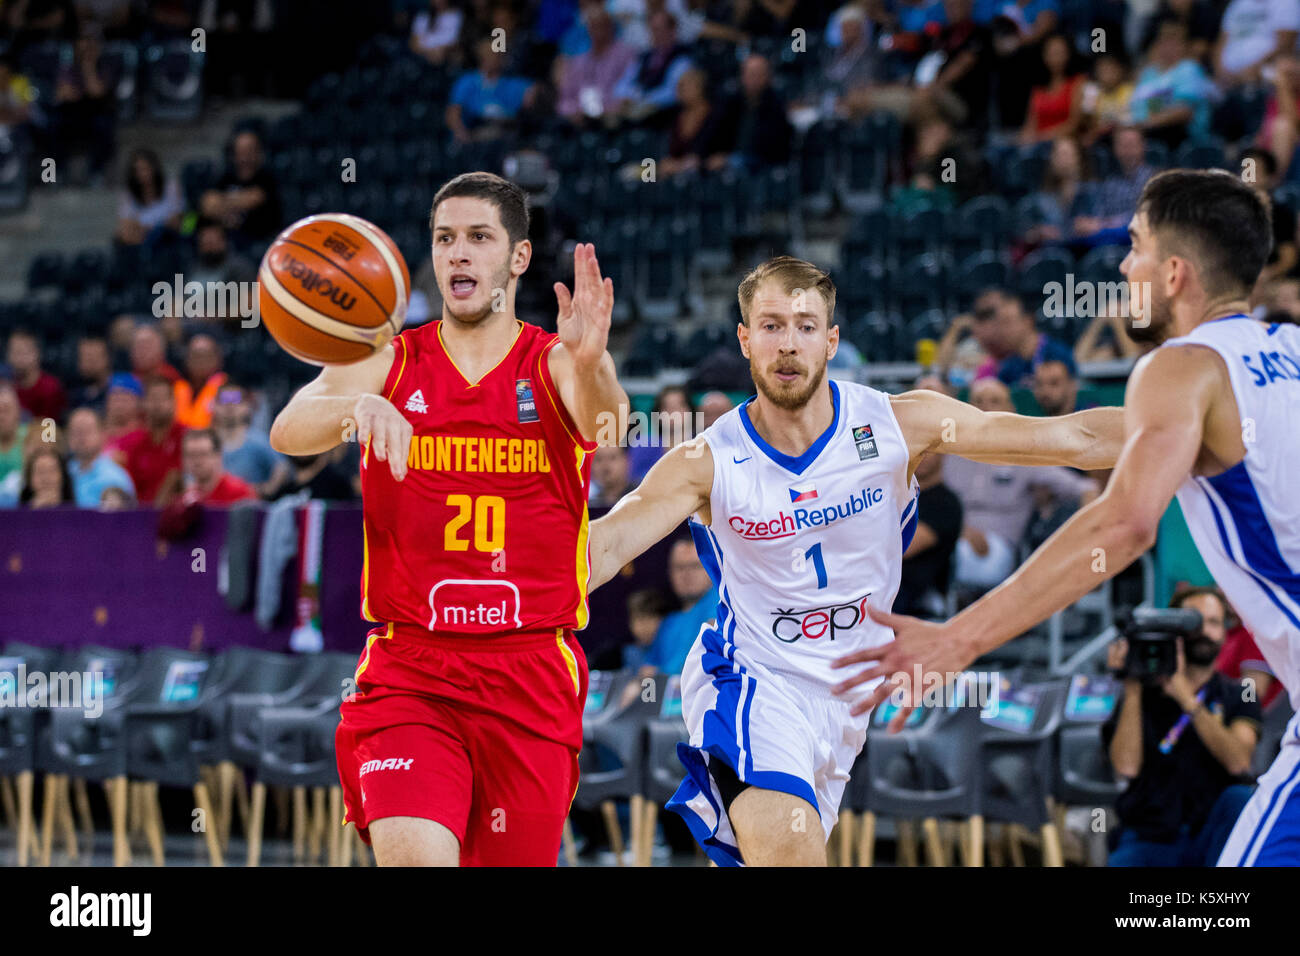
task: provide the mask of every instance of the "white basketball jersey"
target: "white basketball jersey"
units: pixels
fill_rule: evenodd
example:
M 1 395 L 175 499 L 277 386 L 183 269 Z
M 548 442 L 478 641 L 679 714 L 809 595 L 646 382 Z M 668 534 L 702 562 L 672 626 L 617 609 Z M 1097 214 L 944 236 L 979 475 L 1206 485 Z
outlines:
M 1203 561 L 1257 642 L 1269 666 L 1288 691 L 1294 706 L 1300 711 L 1300 572 L 1300 492 L 1300 328 L 1289 325 L 1266 325 L 1241 315 L 1205 322 L 1188 335 L 1168 341 L 1164 346 L 1201 345 L 1214 349 L 1226 364 L 1241 418 L 1246 455 L 1238 465 L 1215 477 L 1189 477 L 1176 495 Z
M 907 482 L 908 450 L 887 395 L 859 384 L 831 381 L 835 420 L 804 454 L 794 459 L 769 446 L 750 423 L 747 403 L 729 411 L 702 433 L 714 457 L 714 477 L 710 498 L 711 526 L 690 522 L 698 552 L 720 592 L 717 627 L 722 637 L 746 661 L 776 673 L 801 677 L 825 687 L 844 679 L 846 672 L 832 670 L 829 663 L 846 653 L 892 641 L 892 631 L 870 620 L 865 606 L 890 609 L 899 586 L 903 551 L 916 526 L 916 484 Z

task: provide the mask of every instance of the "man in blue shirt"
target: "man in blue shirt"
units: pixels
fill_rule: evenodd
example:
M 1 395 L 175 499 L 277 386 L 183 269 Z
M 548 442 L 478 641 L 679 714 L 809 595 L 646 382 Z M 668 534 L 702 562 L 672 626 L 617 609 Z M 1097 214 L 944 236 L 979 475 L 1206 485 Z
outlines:
M 134 485 L 128 473 L 103 452 L 104 436 L 99 414 L 91 407 L 82 407 L 73 411 L 69 418 L 67 427 L 70 456 L 68 468 L 73 484 L 76 503 L 81 508 L 99 508 L 104 489 L 118 488 L 135 498 Z
M 700 561 L 692 542 L 686 539 L 675 541 L 669 552 L 669 582 L 683 609 L 668 615 L 661 624 L 643 662 L 641 676 L 648 676 L 657 671 L 671 675 L 681 673 L 687 656 L 703 624 L 715 618 L 718 601 L 717 591 Z
M 494 40 L 485 37 L 475 46 L 479 69 L 461 74 L 453 87 L 446 111 L 446 123 L 458 142 L 466 142 L 495 135 L 502 126 L 517 119 L 521 110 L 531 106 L 535 91 L 530 81 L 521 77 L 503 75 L 504 56 L 493 49 Z

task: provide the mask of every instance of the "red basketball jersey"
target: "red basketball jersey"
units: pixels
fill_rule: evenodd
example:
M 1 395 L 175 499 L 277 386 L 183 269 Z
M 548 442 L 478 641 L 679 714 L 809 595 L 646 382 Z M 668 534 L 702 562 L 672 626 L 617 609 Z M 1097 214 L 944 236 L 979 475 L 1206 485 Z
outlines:
M 560 399 L 546 362 L 559 337 L 523 321 L 506 356 L 477 383 L 467 381 L 444 348 L 439 320 L 402 333 L 394 339 L 395 358 L 382 393 L 414 426 L 405 480 L 394 481 L 388 463 L 376 460 L 367 446 L 362 457 L 364 548 L 361 613 L 367 620 L 413 624 L 441 633 L 488 634 L 558 628 L 582 629 L 587 623 L 589 458 L 597 443 L 584 440 Z

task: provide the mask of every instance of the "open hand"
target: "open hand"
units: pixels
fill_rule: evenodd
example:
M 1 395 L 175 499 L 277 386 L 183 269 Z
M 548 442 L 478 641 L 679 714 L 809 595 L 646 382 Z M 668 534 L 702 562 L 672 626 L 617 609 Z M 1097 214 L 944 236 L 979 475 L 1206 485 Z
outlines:
M 612 278 L 602 278 L 593 244 L 578 244 L 574 250 L 574 290 L 572 295 L 564 284 L 557 282 L 554 287 L 558 303 L 557 333 L 566 351 L 572 356 L 576 368 L 593 368 L 603 357 L 607 348 L 614 299 Z

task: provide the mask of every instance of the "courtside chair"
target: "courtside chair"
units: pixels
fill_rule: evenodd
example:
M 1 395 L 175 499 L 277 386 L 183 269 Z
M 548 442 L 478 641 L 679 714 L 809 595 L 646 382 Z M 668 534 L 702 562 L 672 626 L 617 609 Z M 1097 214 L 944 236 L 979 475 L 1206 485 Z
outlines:
M 1094 810 L 1114 807 L 1125 786 L 1115 778 L 1101 735 L 1101 726 L 1112 715 L 1118 701 L 1122 684 L 1113 676 L 1079 673 L 1071 677 L 1067 693 L 1061 699 L 1062 713 L 1057 736 L 1057 771 L 1054 777 L 1054 797 L 1062 807 L 1081 806 Z M 1090 827 L 1088 858 L 1091 864 L 1104 865 L 1106 854 L 1105 832 Z
M 641 832 L 644 821 L 644 785 L 645 723 L 659 711 L 659 697 L 664 684 L 656 677 L 654 700 L 647 700 L 645 694 L 638 692 L 628 704 L 623 703 L 624 689 L 641 683 L 633 673 L 623 673 L 610 684 L 604 707 L 594 714 L 583 714 L 583 746 L 579 758 L 580 778 L 573 804 L 585 810 L 601 809 L 611 846 L 619 865 L 623 865 L 623 838 L 614 801 L 628 799 L 630 811 L 630 842 L 634 852 L 641 844 Z
M 1063 866 L 1061 836 L 1064 820 L 1064 806 L 1057 807 L 1051 799 L 1056 764 L 1055 741 L 1068 684 L 1064 680 L 1018 685 L 1004 678 L 997 701 L 980 713 L 981 729 L 977 750 L 982 772 L 981 809 L 987 821 L 1006 824 L 1007 848 L 1014 864 L 1023 865 L 1021 846 L 1027 827 L 1038 830 L 1044 866 Z
M 260 866 L 266 789 L 270 785 L 292 788 L 297 803 L 293 836 L 293 857 L 295 861 L 317 862 L 324 847 L 328 866 L 340 865 L 345 854 L 350 862 L 351 850 L 357 838 L 354 830 L 343 826 L 344 807 L 335 753 L 335 735 L 340 719 L 337 703 L 327 697 L 310 706 L 265 708 L 260 714 L 260 752 L 248 826 L 248 867 Z M 313 806 L 309 816 L 305 804 L 308 787 L 312 790 Z
M 35 759 L 35 712 L 30 705 L 39 702 L 23 700 L 23 705 L 18 705 L 18 695 L 27 692 L 26 673 L 40 669 L 18 654 L 0 654 L 0 694 L 14 696 L 14 706 L 0 705 L 0 794 L 6 814 L 15 827 L 18 866 L 26 866 L 32 848 L 37 843 L 33 812 L 33 798 Z
M 1264 710 L 1261 736 L 1252 761 L 1251 774 L 1256 777 L 1262 775 L 1277 757 L 1290 721 L 1294 713 L 1286 692 L 1282 691 L 1268 708 Z
M 882 815 L 898 819 L 900 856 L 904 865 L 915 865 L 913 819 L 921 817 L 930 865 L 946 865 L 948 856 L 940 836 L 938 817 L 955 817 L 964 820 L 963 858 L 968 865 L 983 865 L 983 812 L 980 804 L 982 775 L 978 752 L 980 713 L 978 706 L 921 707 L 914 711 L 904 729 L 894 736 L 886 732 L 894 710 L 884 704 L 873 713 L 867 748 L 866 772 L 864 776 L 866 784 L 865 800 L 858 792 L 857 803 L 865 805 L 862 824 L 865 834 L 874 834 L 875 818 Z M 859 840 L 861 858 L 869 862 L 873 852 L 868 840 Z
M 677 755 L 677 744 L 689 742 L 689 734 L 683 717 L 679 674 L 666 678 L 659 711 L 646 722 L 644 789 L 645 795 L 645 818 L 641 830 L 642 841 L 639 850 L 634 846 L 634 861 L 637 865 L 650 866 L 659 809 L 674 795 L 684 776 L 684 769 Z

